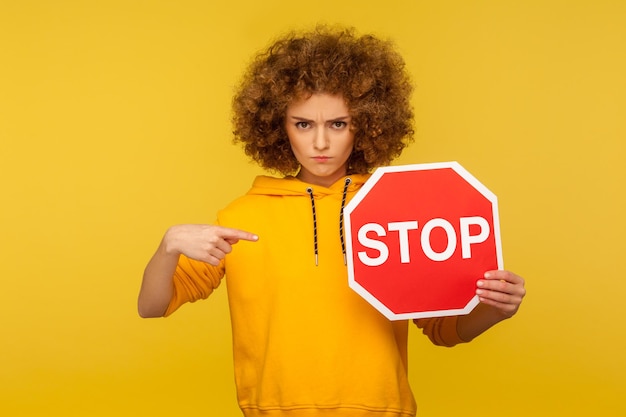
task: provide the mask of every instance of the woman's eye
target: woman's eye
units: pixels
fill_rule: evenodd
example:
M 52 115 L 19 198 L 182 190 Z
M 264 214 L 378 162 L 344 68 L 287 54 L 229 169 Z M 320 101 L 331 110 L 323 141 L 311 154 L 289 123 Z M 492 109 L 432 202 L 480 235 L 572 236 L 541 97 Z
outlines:
M 309 123 L 304 121 L 299 121 L 301 122 L 297 122 L 295 125 L 297 128 L 304 129 L 308 128 L 310 126 Z
M 347 124 L 346 122 L 342 121 L 336 121 L 332 123 L 332 126 L 336 129 L 340 129 L 346 126 Z

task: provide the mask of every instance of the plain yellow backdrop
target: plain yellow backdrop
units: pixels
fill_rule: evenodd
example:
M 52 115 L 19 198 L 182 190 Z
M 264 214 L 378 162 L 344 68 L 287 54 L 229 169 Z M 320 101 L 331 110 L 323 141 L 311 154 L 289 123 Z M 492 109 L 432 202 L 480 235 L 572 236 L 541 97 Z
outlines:
M 458 161 L 499 196 L 505 266 L 527 278 L 528 295 L 518 315 L 470 343 L 451 349 L 433 347 L 415 328 L 411 333 L 410 376 L 421 416 L 626 416 L 626 307 L 626 281 L 623 271 L 626 201 L 626 2 L 618 0 L 574 1 L 419 1 L 269 1 L 1 0 L 0 7 L 0 413 L 4 416 L 237 416 L 225 288 L 220 288 L 210 300 L 186 306 L 169 319 L 143 320 L 136 315 L 136 297 L 144 267 L 169 224 L 213 221 L 216 211 L 248 188 L 254 175 L 261 173 L 231 141 L 229 117 L 232 91 L 250 57 L 283 31 L 325 23 L 349 25 L 396 41 L 415 83 L 416 141 L 397 163 Z

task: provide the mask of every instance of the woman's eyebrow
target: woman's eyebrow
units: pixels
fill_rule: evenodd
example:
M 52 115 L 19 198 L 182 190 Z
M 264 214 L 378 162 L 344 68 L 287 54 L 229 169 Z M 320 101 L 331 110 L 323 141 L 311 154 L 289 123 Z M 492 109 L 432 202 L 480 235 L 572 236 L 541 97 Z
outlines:
M 301 121 L 312 121 L 312 119 L 310 119 L 298 116 L 290 115 L 292 116 L 288 116 L 292 119 L 293 119 Z
M 343 121 L 351 118 L 350 114 L 345 116 L 340 116 L 332 118 L 327 119 L 326 122 L 339 121 Z M 299 116 L 294 115 L 290 115 L 289 118 L 301 121 L 313 122 L 315 120 Z

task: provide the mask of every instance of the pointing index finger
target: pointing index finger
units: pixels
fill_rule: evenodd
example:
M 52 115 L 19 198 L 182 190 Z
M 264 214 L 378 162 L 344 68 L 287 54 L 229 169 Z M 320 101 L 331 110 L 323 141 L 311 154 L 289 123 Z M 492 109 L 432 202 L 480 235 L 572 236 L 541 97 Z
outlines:
M 231 241 L 236 242 L 240 240 L 252 241 L 256 241 L 260 238 L 256 234 L 239 229 L 231 228 L 224 227 L 222 233 L 222 237 L 227 240 Z

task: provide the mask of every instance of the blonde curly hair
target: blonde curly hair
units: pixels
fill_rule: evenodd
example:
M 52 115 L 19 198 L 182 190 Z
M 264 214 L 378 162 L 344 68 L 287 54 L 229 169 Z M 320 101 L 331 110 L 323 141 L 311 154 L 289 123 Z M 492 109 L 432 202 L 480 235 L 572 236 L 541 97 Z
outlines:
M 412 87 L 403 59 L 395 50 L 391 42 L 369 35 L 357 36 L 353 29 L 318 27 L 314 30 L 301 34 L 292 33 L 276 41 L 265 51 L 256 56 L 247 70 L 233 99 L 233 127 L 234 141 L 242 143 L 246 154 L 264 168 L 287 175 L 296 172 L 300 166 L 293 153 L 285 129 L 285 116 L 288 105 L 293 101 L 318 93 L 343 96 L 352 117 L 351 125 L 354 133 L 354 147 L 348 163 L 348 174 L 361 174 L 369 172 L 375 167 L 389 164 L 413 139 L 413 111 L 410 101 Z

